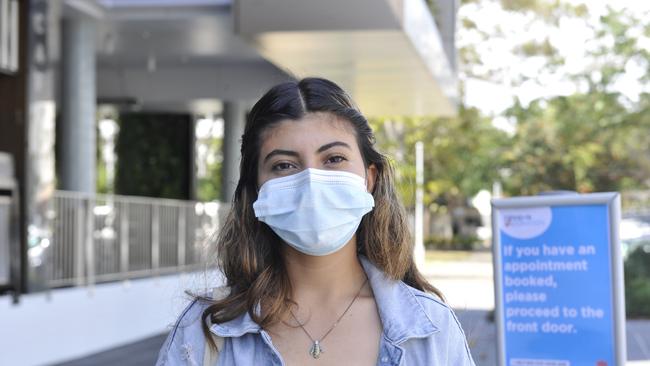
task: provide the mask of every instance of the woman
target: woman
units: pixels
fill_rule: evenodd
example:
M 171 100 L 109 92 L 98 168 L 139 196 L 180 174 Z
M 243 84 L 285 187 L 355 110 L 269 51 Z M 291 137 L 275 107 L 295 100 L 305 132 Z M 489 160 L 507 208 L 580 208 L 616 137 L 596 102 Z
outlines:
M 242 139 L 241 173 L 229 216 L 217 239 L 219 264 L 226 277 L 226 285 L 214 298 L 198 297 L 182 314 L 160 352 L 158 365 L 198 365 L 216 358 L 219 365 L 474 365 L 464 335 L 454 314 L 416 269 L 412 255 L 413 249 L 403 209 L 396 195 L 390 165 L 386 157 L 375 151 L 373 133 L 366 120 L 343 90 L 331 81 L 318 78 L 307 78 L 297 82 L 285 82 L 270 89 L 252 108 Z

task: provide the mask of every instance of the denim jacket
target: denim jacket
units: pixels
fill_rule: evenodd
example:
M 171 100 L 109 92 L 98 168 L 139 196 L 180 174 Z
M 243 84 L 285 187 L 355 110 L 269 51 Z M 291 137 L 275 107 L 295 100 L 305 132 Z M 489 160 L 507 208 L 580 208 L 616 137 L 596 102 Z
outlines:
M 400 281 L 390 280 L 366 258 L 361 256 L 360 260 L 366 273 L 375 298 L 383 328 L 377 361 L 377 365 L 417 365 L 474 366 L 467 342 L 459 322 L 451 309 L 431 295 L 413 288 Z M 211 332 L 225 339 L 220 351 L 217 365 L 284 365 L 281 355 L 274 346 L 268 333 L 252 320 L 250 314 L 246 313 L 234 319 L 220 324 L 213 324 L 210 328 Z M 201 328 L 201 314 L 207 305 L 195 300 L 182 312 L 162 347 L 156 366 L 195 366 L 202 365 L 206 341 Z

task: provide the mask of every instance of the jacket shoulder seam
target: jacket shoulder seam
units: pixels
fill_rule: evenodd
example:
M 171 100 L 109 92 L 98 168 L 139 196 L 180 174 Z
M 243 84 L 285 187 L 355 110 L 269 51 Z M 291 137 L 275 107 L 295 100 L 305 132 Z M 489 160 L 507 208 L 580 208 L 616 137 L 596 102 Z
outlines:
M 402 282 L 402 284 L 406 286 L 407 291 L 413 296 L 416 301 L 415 301 L 424 315 L 432 326 L 436 329 L 437 329 L 437 327 L 433 321 L 430 314 L 420 301 L 418 301 L 419 296 L 420 297 L 429 298 L 427 297 L 422 295 L 421 291 L 418 290 Z
M 469 359 L 473 361 L 467 338 L 460 322 L 455 313 L 452 309 L 449 309 L 452 317 L 454 320 L 462 337 L 464 341 L 464 344 L 465 350 Z
M 186 307 L 181 313 L 175 323 L 172 330 L 172 334 L 171 334 L 169 343 L 167 346 L 167 350 L 168 352 L 171 348 L 173 344 L 176 337 L 177 330 L 181 327 L 181 323 L 183 319 L 193 307 L 197 304 L 198 300 L 196 297 L 191 303 L 186 306 Z
M 442 299 L 440 299 L 437 295 L 421 291 L 412 287 L 407 285 L 411 290 L 411 291 L 416 297 L 429 300 L 442 306 L 449 309 L 449 305 L 445 303 Z
M 452 318 L 459 332 L 462 337 L 466 354 L 471 361 L 472 359 L 471 352 L 469 346 L 465 333 L 459 320 L 454 311 L 448 304 L 443 302 L 428 294 L 414 289 L 416 291 L 413 291 L 416 297 L 427 299 L 432 302 L 437 304 L 446 310 L 447 314 Z M 429 316 L 428 311 L 426 316 Z

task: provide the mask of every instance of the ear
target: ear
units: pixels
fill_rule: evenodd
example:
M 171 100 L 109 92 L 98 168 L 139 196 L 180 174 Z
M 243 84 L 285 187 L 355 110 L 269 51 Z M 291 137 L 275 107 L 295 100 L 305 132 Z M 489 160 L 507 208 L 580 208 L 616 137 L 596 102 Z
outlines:
M 373 193 L 378 172 L 377 168 L 375 164 L 371 164 L 367 169 L 366 175 L 367 177 L 367 181 L 366 183 L 368 192 Z

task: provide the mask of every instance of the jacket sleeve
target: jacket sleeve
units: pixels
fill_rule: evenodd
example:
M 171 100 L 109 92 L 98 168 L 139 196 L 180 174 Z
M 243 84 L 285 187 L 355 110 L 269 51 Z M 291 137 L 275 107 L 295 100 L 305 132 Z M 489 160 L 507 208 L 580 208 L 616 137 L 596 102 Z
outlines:
M 162 346 L 157 359 L 156 366 L 199 366 L 203 364 L 204 350 L 206 344 L 201 325 L 202 323 L 202 314 L 205 307 L 200 304 L 199 300 L 194 299 L 182 312 L 172 328 Z
M 448 338 L 449 342 L 447 347 L 448 351 L 449 365 L 470 366 L 475 366 L 475 364 L 470 351 L 467 339 L 459 321 L 452 309 L 449 308 L 449 313 L 450 319 L 448 328 L 449 336 Z
M 465 334 L 459 321 L 453 310 L 445 303 L 431 295 L 421 293 L 416 295 L 422 302 L 432 323 L 436 325 L 439 330 L 423 341 L 428 343 L 427 349 L 429 354 L 423 359 L 427 359 L 426 364 L 464 366 L 475 366 Z

